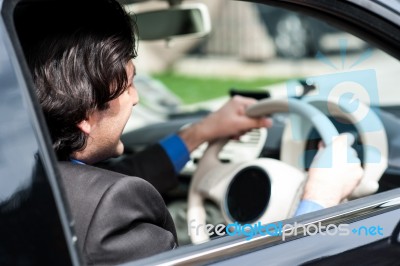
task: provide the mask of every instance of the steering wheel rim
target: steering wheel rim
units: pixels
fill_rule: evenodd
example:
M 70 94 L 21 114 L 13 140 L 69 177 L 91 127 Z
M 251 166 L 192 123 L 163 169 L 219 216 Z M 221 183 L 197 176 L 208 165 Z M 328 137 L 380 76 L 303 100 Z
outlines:
M 315 107 L 327 116 L 331 116 L 337 119 L 342 119 L 347 123 L 351 123 L 355 128 L 361 139 L 363 147 L 363 166 L 364 172 L 362 180 L 349 197 L 351 199 L 366 196 L 375 193 L 379 187 L 379 180 L 386 169 L 388 165 L 388 142 L 385 128 L 378 115 L 373 112 L 367 104 L 360 102 L 356 113 L 352 110 L 350 105 L 340 103 L 339 98 L 335 97 L 324 98 L 312 96 L 303 98 L 307 103 Z M 289 133 L 300 129 L 293 128 L 291 124 L 292 120 L 287 122 L 283 134 L 281 148 L 281 156 L 280 160 L 301 170 L 304 171 L 304 167 L 297 161 L 293 159 L 303 152 L 306 144 L 304 140 L 296 145 L 290 140 Z M 306 131 L 312 128 L 301 128 Z M 289 149 L 292 156 L 287 155 Z
M 228 139 L 220 139 L 210 143 L 210 144 L 200 160 L 191 181 L 188 198 L 188 212 L 187 216 L 188 226 L 188 230 L 191 241 L 196 244 L 209 240 L 209 237 L 204 230 L 198 230 L 199 226 L 205 226 L 206 222 L 206 214 L 203 202 L 204 198 L 199 189 L 199 185 L 209 170 L 220 165 L 221 163 L 218 158 L 218 154 L 222 147 L 227 143 Z M 312 123 L 320 134 L 324 143 L 327 145 L 331 143 L 334 138 L 338 136 L 338 132 L 330 120 L 320 111 L 316 108 L 306 103 L 296 99 L 264 99 L 246 109 L 246 114 L 251 117 L 259 117 L 268 115 L 279 112 L 294 112 Z

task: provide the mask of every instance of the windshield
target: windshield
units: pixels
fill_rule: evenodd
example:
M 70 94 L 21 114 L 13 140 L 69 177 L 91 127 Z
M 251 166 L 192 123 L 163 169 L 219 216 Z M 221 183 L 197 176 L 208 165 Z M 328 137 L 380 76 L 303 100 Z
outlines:
M 370 101 L 372 105 L 388 107 L 398 105 L 400 97 L 394 97 L 394 87 L 398 78 L 396 74 L 400 69 L 398 61 L 385 53 L 358 38 L 311 17 L 282 9 L 259 4 L 226 1 L 225 5 L 208 3 L 213 22 L 213 31 L 207 38 L 191 40 L 140 42 L 139 57 L 134 61 L 139 74 L 136 83 L 141 95 L 141 105 L 148 108 L 149 121 L 161 122 L 169 115 L 198 110 L 213 110 L 230 95 L 241 92 L 268 93 L 274 96 L 282 96 L 293 93 L 297 96 L 305 93 L 304 88 L 299 88 L 296 92 L 289 92 L 288 81 L 297 80 L 306 82 L 306 78 L 369 69 L 373 70 L 377 89 L 375 97 L 361 92 L 362 86 L 354 89 L 360 90 L 359 96 L 364 102 Z M 125 129 L 129 131 L 143 125 L 140 117 L 136 117 L 137 127 L 134 121 Z M 142 110 L 140 106 L 137 111 L 141 114 Z M 318 84 L 305 84 L 309 87 Z M 131 5 L 128 10 L 135 10 Z

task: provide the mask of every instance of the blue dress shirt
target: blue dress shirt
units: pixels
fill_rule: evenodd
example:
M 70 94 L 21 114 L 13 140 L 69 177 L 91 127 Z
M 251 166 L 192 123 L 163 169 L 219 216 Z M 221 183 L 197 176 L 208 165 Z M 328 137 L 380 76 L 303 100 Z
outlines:
M 308 200 L 301 200 L 301 201 L 298 207 L 294 216 L 298 216 L 307 213 L 320 210 L 324 208 L 320 205 L 312 201 Z
M 185 165 L 190 159 L 190 154 L 187 148 L 185 143 L 183 141 L 177 134 L 173 134 L 159 141 L 159 143 L 165 151 L 170 159 L 174 167 L 176 175 L 177 173 L 178 175 Z

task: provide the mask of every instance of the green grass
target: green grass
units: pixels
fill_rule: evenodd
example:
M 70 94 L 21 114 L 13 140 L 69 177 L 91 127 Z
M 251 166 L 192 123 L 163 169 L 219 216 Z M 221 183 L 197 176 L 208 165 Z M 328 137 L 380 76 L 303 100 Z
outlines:
M 181 98 L 184 103 L 188 104 L 208 100 L 226 95 L 228 95 L 229 89 L 233 88 L 243 90 L 249 90 L 253 91 L 257 89 L 271 84 L 283 82 L 287 80 L 282 78 L 266 78 L 244 79 L 226 78 L 204 77 L 187 76 L 171 72 L 163 72 L 165 73 L 154 74 L 153 77 L 161 81 L 174 93 Z

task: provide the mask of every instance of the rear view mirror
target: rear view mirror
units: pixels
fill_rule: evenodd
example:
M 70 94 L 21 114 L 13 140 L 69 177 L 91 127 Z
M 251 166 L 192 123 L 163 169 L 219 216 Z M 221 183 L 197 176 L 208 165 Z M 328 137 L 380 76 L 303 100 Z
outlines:
M 165 39 L 170 40 L 181 37 L 197 38 L 205 36 L 211 31 L 211 25 L 210 16 L 207 7 L 203 4 L 188 4 L 175 6 L 168 9 L 149 11 L 135 14 L 139 32 L 139 39 L 144 40 L 156 40 Z

